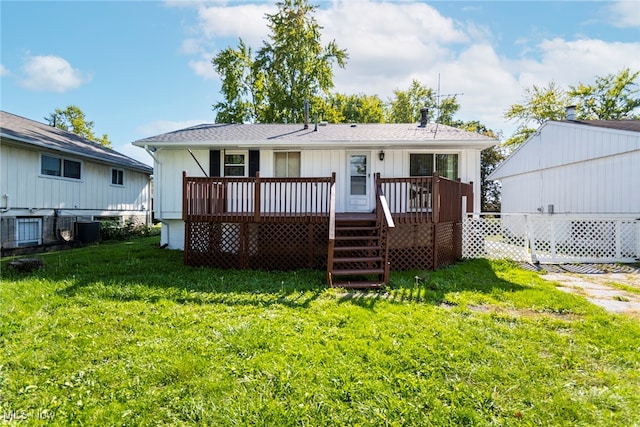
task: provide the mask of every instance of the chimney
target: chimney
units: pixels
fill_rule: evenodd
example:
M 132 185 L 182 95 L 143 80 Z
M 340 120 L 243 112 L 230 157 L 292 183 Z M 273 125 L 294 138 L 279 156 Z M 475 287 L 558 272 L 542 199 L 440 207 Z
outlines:
M 566 120 L 575 121 L 576 119 L 576 106 L 570 106 L 566 107 Z
M 424 107 L 423 106 L 420 110 L 421 116 L 420 127 L 426 127 L 428 120 L 428 108 Z
M 309 128 L 309 102 L 310 101 L 306 100 L 304 102 L 304 128 L 305 130 Z

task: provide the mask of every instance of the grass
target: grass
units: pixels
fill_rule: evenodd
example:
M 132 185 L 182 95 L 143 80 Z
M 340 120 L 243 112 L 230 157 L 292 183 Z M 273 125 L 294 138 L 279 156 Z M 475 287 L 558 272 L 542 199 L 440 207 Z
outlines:
M 271 272 L 235 271 L 184 267 L 181 252 L 159 249 L 157 236 L 124 243 L 102 244 L 71 251 L 41 254 L 46 268 L 27 275 L 9 271 L 3 259 L 0 292 L 0 406 L 6 422 L 24 418 L 29 425 L 104 425 L 321 426 L 538 425 L 630 426 L 640 424 L 640 324 L 632 318 L 607 313 L 578 296 L 564 293 L 534 274 L 508 262 L 468 261 L 435 272 L 415 271 L 391 274 L 391 286 L 382 292 L 353 292 L 325 288 L 323 271 Z

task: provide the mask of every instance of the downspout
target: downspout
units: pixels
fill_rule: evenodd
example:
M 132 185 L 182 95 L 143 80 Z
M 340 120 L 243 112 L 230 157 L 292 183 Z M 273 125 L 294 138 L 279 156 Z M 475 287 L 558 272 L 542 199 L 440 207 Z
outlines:
M 0 208 L 0 213 L 5 213 L 9 211 L 10 209 L 10 201 L 9 203 L 10 198 L 9 194 L 5 193 L 3 196 L 4 199 L 6 199 L 5 207 L 1 209 Z
M 152 149 L 145 145 L 144 148 L 147 153 L 151 156 L 154 161 L 154 187 L 158 186 L 161 179 L 162 164 L 153 153 L 157 150 L 154 147 L 152 151 Z M 170 234 L 168 231 L 169 227 L 163 220 L 161 217 L 162 211 L 162 195 L 161 191 L 157 191 L 157 197 L 154 198 L 154 208 L 160 215 L 157 216 L 158 221 L 162 223 L 167 229 L 167 244 L 169 244 L 169 238 Z M 151 194 L 149 196 L 151 199 Z M 151 187 L 150 190 L 151 193 Z

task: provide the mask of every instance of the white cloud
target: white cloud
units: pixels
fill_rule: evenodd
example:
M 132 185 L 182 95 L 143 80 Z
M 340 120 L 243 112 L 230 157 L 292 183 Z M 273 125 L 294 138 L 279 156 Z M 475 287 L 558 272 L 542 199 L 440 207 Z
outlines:
M 384 102 L 391 98 L 395 89 L 406 90 L 413 78 L 427 86 L 436 89 L 440 80 L 441 94 L 464 93 L 457 98 L 461 106 L 459 117 L 464 120 L 479 120 L 496 131 L 503 130 L 506 135 L 516 126 L 502 117 L 508 107 L 522 100 L 524 90 L 534 84 L 545 85 L 553 81 L 564 87 L 581 83 L 593 83 L 595 77 L 616 73 L 625 68 L 640 69 L 640 43 L 607 42 L 583 36 L 572 39 L 544 38 L 545 31 L 536 28 L 524 30 L 516 39 L 510 40 L 510 47 L 520 49 L 517 53 L 505 56 L 497 43 L 506 43 L 500 28 L 492 30 L 483 23 L 455 20 L 443 15 L 429 4 L 409 2 L 380 2 L 371 0 L 323 2 L 314 15 L 320 25 L 324 44 L 333 40 L 350 55 L 345 69 L 334 67 L 335 92 L 377 94 Z M 183 44 L 183 50 L 200 56 L 189 63 L 194 72 L 206 79 L 218 78 L 210 63 L 215 51 L 227 46 L 215 46 L 216 39 L 235 40 L 241 36 L 254 50 L 260 48 L 261 42 L 268 34 L 264 15 L 273 4 L 242 4 L 229 7 L 220 4 L 213 7 L 200 7 L 198 25 L 192 37 Z M 633 15 L 633 20 L 619 22 L 637 26 L 639 2 L 623 1 L 614 5 L 620 16 Z
M 24 75 L 21 81 L 22 86 L 32 90 L 41 91 L 64 92 L 70 89 L 74 89 L 91 80 L 89 76 L 74 68 L 63 58 L 51 55 L 44 56 L 27 56 L 21 69 Z
M 2 77 L 7 76 L 11 74 L 10 70 L 5 67 L 4 65 L 0 64 L 0 77 Z
M 623 28 L 630 27 L 640 27 L 640 3 L 636 0 L 631 1 L 629 0 L 623 0 L 612 3 L 609 7 L 609 9 L 614 26 Z
M 196 75 L 200 76 L 206 80 L 210 80 L 215 79 L 219 77 L 212 65 L 211 60 L 214 54 L 207 55 L 203 53 L 202 59 L 198 60 L 193 60 L 189 61 L 189 67 L 194 71 Z

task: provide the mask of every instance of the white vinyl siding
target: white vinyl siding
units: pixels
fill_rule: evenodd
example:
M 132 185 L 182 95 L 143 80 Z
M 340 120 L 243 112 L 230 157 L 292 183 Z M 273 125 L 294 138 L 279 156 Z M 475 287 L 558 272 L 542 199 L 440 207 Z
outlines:
M 149 207 L 151 198 L 149 178 L 148 174 L 126 169 L 127 186 L 123 188 L 111 185 L 113 166 L 82 160 L 82 180 L 58 178 L 41 174 L 41 153 L 2 143 L 0 161 L 0 196 L 6 194 L 10 196 L 10 207 L 17 207 L 43 209 L 59 209 L 70 210 L 75 209 L 140 211 L 142 206 Z
M 560 122 L 547 122 L 495 172 L 502 185 L 502 212 L 547 213 L 551 204 L 555 213 L 588 214 L 640 214 L 640 193 L 637 188 L 640 178 L 640 135 L 636 132 L 624 131 Z

